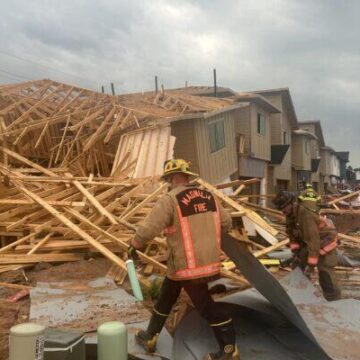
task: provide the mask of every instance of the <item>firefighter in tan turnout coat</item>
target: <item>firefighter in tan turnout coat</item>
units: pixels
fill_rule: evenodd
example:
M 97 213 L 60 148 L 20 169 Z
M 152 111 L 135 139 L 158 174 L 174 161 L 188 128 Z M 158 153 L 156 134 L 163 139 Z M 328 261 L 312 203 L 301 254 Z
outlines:
M 146 331 L 138 331 L 136 335 L 136 341 L 149 352 L 155 352 L 157 338 L 180 293 L 182 287 L 186 291 L 198 312 L 208 321 L 213 330 L 220 347 L 220 352 L 207 354 L 205 359 L 239 359 L 238 351 L 236 347 L 234 326 L 232 320 L 224 309 L 211 298 L 208 288 L 208 282 L 219 277 L 220 269 L 220 255 L 221 231 L 228 231 L 231 227 L 231 216 L 222 207 L 212 194 L 193 185 L 189 184 L 189 176 L 197 176 L 190 171 L 188 163 L 180 158 L 165 162 L 163 178 L 171 184 L 171 191 L 160 198 L 143 224 L 137 228 L 136 234 L 129 250 L 130 254 L 143 247 L 146 242 L 152 239 L 163 231 L 166 236 L 169 253 L 167 263 L 167 274 L 162 286 L 159 299 L 154 307 L 152 316 Z
M 341 295 L 337 282 L 334 269 L 337 264 L 336 248 L 337 246 L 337 231 L 332 221 L 324 216 L 320 215 L 316 209 L 316 203 L 318 203 L 320 198 L 311 191 L 309 195 L 306 191 L 298 197 L 293 193 L 285 191 L 281 191 L 277 195 L 273 202 L 286 216 L 286 224 L 287 230 L 290 240 L 290 247 L 294 255 L 295 261 L 309 278 L 317 266 L 319 274 L 319 282 L 325 298 L 330 301 L 339 299 Z

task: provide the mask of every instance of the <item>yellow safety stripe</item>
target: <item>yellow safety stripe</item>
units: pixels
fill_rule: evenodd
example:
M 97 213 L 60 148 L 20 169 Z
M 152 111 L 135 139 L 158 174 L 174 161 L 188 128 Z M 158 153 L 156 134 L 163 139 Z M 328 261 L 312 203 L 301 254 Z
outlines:
M 315 198 L 311 197 L 307 197 L 299 196 L 299 199 L 303 201 L 312 201 L 316 202 L 320 200 L 320 199 L 319 197 Z
M 210 324 L 211 328 L 212 327 L 222 326 L 228 324 L 232 322 L 232 318 L 229 319 L 223 322 L 214 324 Z
M 164 317 L 168 317 L 170 315 L 168 314 L 164 314 L 160 312 L 154 307 L 153 310 L 155 313 L 159 315 Z

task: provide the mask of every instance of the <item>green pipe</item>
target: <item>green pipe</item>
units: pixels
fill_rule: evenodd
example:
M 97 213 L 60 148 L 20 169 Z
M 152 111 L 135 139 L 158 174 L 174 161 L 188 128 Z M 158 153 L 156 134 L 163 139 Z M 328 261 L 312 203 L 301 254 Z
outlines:
M 105 323 L 99 326 L 97 330 L 97 360 L 128 360 L 128 351 L 127 347 L 128 343 L 127 329 L 126 325 L 122 323 L 117 321 Z
M 130 281 L 130 282 L 134 296 L 139 300 L 142 301 L 144 300 L 142 292 L 140 286 L 137 276 L 136 271 L 133 260 L 129 259 L 126 261 L 127 271 L 128 269 L 128 274 Z

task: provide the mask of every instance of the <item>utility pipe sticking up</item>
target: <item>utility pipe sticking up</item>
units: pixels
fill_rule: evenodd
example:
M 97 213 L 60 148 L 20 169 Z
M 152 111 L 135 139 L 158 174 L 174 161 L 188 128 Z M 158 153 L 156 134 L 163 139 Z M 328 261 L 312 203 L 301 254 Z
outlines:
M 216 74 L 216 70 L 214 67 L 213 71 L 214 83 L 214 97 L 217 97 L 217 83 Z

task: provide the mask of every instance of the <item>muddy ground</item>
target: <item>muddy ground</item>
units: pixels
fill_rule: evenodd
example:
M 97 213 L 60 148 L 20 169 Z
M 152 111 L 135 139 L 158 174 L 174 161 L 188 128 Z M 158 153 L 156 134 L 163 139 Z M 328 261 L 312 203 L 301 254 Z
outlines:
M 4 282 L 16 284 L 35 286 L 38 281 L 61 281 L 81 279 L 85 280 L 89 280 L 105 276 L 111 265 L 108 260 L 99 258 L 90 260 L 64 264 L 56 266 L 52 266 L 48 264 L 39 264 L 29 271 L 25 271 L 25 278 L 21 270 L 0 274 L 0 282 Z M 15 303 L 10 303 L 6 301 L 7 298 L 16 294 L 19 290 L 0 287 L 0 360 L 8 360 L 8 340 L 9 330 L 14 324 L 25 322 L 28 320 L 30 306 L 30 302 L 29 298 L 22 299 Z
M 91 280 L 100 277 L 105 276 L 109 269 L 111 264 L 108 260 L 100 258 L 85 260 L 53 266 L 46 264 L 39 264 L 30 270 L 26 270 L 24 274 L 22 270 L 0 274 L 0 282 L 36 286 L 37 281 L 44 282 L 52 281 Z M 28 321 L 30 305 L 29 297 L 22 299 L 15 303 L 10 303 L 6 301 L 7 298 L 16 294 L 19 290 L 0 287 L 0 360 L 8 360 L 8 341 L 9 329 L 15 324 Z M 337 273 L 343 292 L 344 298 L 352 297 L 360 300 L 360 270 L 341 270 Z M 182 292 L 166 324 L 168 331 L 172 333 L 180 321 L 193 307 L 186 293 Z M 275 267 L 273 275 L 278 278 L 288 273 Z M 146 308 L 151 309 L 153 302 L 149 299 L 144 302 Z M 129 285 L 126 280 L 123 284 L 123 289 L 130 290 Z M 347 249 L 351 252 L 355 249 Z M 216 298 L 223 295 L 215 295 Z

